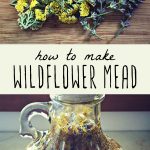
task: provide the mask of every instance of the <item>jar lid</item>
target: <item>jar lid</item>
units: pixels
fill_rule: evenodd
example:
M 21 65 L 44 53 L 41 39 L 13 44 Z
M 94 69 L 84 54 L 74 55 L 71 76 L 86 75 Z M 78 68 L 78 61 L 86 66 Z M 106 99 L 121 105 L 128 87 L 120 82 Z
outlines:
M 56 95 L 50 95 L 51 99 L 53 100 L 62 102 L 67 103 L 95 103 L 100 102 L 104 99 L 105 95 L 103 94 L 96 94 L 98 95 L 94 94 L 60 94 Z

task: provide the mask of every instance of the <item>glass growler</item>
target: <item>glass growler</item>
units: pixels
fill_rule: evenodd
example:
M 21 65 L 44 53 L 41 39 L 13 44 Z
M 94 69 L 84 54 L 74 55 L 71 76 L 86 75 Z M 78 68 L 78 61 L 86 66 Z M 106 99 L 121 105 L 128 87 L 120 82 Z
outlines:
M 46 103 L 42 102 L 31 103 L 24 108 L 21 113 L 20 122 L 20 134 L 23 136 L 29 136 L 33 139 L 31 143 L 27 146 L 27 150 L 121 150 L 121 147 L 115 140 L 111 139 L 104 134 L 101 128 L 101 124 L 100 120 L 101 114 L 101 102 L 104 98 L 104 95 L 85 95 L 81 94 L 77 95 L 71 94 L 65 94 L 63 95 L 56 95 L 51 97 L 52 101 Z M 46 131 L 41 131 L 37 130 L 33 127 L 31 123 L 31 118 L 35 115 L 41 115 L 46 118 L 49 122 L 49 129 Z

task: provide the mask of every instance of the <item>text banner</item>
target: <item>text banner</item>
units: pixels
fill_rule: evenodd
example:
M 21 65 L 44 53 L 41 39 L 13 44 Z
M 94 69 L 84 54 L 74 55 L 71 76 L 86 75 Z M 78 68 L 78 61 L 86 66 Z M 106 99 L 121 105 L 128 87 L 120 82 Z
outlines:
M 0 94 L 69 94 L 96 94 L 100 93 L 113 94 L 150 94 L 150 45 L 81 45 L 56 45 L 50 44 L 48 45 L 0 45 Z

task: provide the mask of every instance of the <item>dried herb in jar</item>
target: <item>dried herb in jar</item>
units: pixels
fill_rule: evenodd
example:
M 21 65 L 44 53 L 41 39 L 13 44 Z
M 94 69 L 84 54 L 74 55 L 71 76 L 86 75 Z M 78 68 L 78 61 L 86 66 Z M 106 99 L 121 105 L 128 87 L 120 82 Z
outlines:
M 104 135 L 101 128 L 100 123 L 95 123 L 95 121 L 89 118 L 91 118 L 90 116 L 92 112 L 91 108 L 86 106 L 81 106 L 83 107 L 78 107 L 78 109 L 71 113 L 68 113 L 64 112 L 56 116 L 51 120 L 53 120 L 52 124 L 53 124 L 49 133 L 47 136 L 48 139 L 51 139 L 49 144 L 47 145 L 46 149 L 57 150 L 62 150 L 60 149 L 67 150 L 94 150 L 98 149 L 103 150 L 121 150 L 121 148 L 119 144 L 113 140 Z

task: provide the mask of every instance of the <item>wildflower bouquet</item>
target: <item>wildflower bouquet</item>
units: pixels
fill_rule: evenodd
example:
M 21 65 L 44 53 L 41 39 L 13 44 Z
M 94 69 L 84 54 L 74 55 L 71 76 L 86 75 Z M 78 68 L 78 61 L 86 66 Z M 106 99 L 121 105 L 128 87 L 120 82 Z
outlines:
M 21 28 L 26 30 L 27 29 L 36 30 L 42 27 L 43 23 L 53 15 L 57 17 L 60 22 L 70 24 L 78 22 L 82 25 L 83 29 L 89 31 L 90 34 L 99 37 L 96 32 L 96 29 L 101 23 L 108 14 L 113 14 L 111 13 L 116 12 L 122 14 L 122 18 L 120 22 L 120 27 L 115 36 L 116 36 L 121 33 L 124 29 L 130 25 L 129 22 L 133 12 L 143 0 L 12 0 L 11 5 L 14 6 L 18 13 L 19 14 L 18 23 Z

